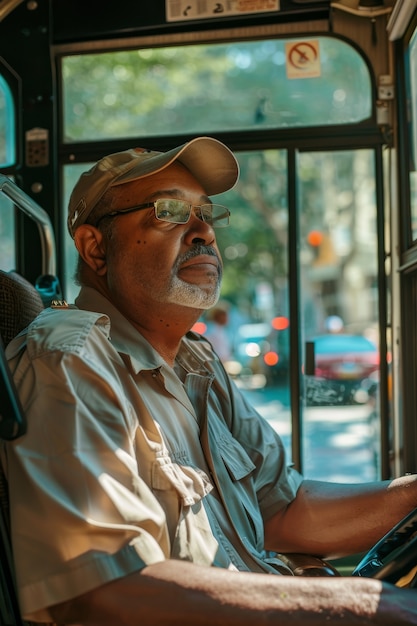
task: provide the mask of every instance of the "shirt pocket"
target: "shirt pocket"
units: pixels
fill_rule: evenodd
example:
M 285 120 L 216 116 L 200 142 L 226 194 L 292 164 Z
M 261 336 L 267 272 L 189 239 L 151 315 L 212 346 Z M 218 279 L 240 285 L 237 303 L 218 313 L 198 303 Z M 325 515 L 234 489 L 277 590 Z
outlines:
M 255 553 L 259 556 L 263 550 L 264 536 L 263 519 L 259 508 L 255 486 L 252 475 L 256 467 L 240 443 L 232 437 L 223 436 L 216 441 L 218 451 L 229 478 L 229 482 L 222 480 L 222 488 L 225 504 L 231 515 L 234 524 L 243 542 L 251 553 Z
M 220 455 L 233 481 L 241 481 L 250 475 L 256 468 L 256 467 L 244 449 L 237 440 L 232 437 L 221 436 L 217 439 L 217 443 Z

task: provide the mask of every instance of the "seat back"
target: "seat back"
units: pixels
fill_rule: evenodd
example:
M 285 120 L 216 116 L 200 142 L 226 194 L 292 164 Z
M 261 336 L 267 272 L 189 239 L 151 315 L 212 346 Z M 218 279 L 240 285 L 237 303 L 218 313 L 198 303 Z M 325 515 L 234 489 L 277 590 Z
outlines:
M 44 307 L 40 294 L 34 286 L 21 276 L 15 272 L 8 272 L 0 271 L 0 335 L 5 346 L 39 314 Z
M 36 287 L 15 272 L 0 271 L 0 440 L 11 440 L 24 435 L 26 426 L 24 416 L 5 356 L 3 348 L 35 318 L 54 299 L 62 299 L 59 282 L 55 275 L 56 265 L 55 239 L 51 220 L 45 211 L 13 181 L 0 173 L 0 192 L 13 202 L 16 207 L 37 224 L 42 250 L 42 276 L 37 280 Z M 9 502 L 7 481 L 0 461 L 0 626 L 30 626 L 30 622 L 22 621 L 18 604 L 10 537 Z
M 25 431 L 26 425 L 23 413 L 5 357 L 3 345 L 5 346 L 35 318 L 44 309 L 44 303 L 39 290 L 17 273 L 0 271 L 0 355 L 0 439 L 11 440 L 23 435 Z M 22 621 L 20 614 L 15 582 L 10 533 L 8 486 L 2 465 L 0 464 L 0 615 L 0 626 L 28 626 L 27 622 Z M 55 281 L 47 277 L 40 282 L 44 286 L 54 285 Z M 55 288 L 46 290 L 54 295 Z
M 23 413 L 8 366 L 4 352 L 4 347 L 39 314 L 44 307 L 41 297 L 35 287 L 15 272 L 0 272 L 0 354 L 0 439 L 11 440 L 24 435 L 26 425 Z M 20 617 L 15 580 L 10 535 L 9 504 L 7 480 L 0 462 L 0 616 L 0 626 L 21 626 L 25 624 Z

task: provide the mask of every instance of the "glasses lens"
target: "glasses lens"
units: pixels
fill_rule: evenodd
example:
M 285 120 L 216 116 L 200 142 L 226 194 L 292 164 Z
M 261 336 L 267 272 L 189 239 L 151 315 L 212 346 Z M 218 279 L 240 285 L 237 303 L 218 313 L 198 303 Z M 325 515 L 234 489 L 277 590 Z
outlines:
M 184 224 L 188 222 L 193 206 L 186 201 L 174 199 L 158 199 L 155 203 L 155 210 L 157 219 L 164 221 L 173 223 Z M 194 207 L 197 216 L 205 222 L 216 228 L 228 226 L 230 213 L 228 209 L 222 205 L 208 204 Z
M 156 217 L 160 220 L 175 223 L 186 223 L 190 216 L 192 206 L 185 201 L 173 199 L 160 199 L 155 202 Z
M 211 218 L 210 222 L 214 228 L 219 228 L 228 226 L 229 224 L 230 211 L 225 207 L 221 205 L 214 204 L 209 206 L 211 210 Z M 210 221 L 204 215 L 204 221 Z

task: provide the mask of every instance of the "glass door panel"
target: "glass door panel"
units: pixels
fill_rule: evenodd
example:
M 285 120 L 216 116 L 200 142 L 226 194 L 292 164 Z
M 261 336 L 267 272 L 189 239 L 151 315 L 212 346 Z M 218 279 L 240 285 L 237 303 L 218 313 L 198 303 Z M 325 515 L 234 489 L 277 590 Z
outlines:
M 374 153 L 371 149 L 350 151 L 302 153 L 298 159 L 299 211 L 299 251 L 301 320 L 304 378 L 303 442 L 304 474 L 312 478 L 348 482 L 372 480 L 377 477 L 379 447 L 378 437 L 377 392 L 379 368 L 378 329 L 377 252 L 377 220 L 375 190 Z

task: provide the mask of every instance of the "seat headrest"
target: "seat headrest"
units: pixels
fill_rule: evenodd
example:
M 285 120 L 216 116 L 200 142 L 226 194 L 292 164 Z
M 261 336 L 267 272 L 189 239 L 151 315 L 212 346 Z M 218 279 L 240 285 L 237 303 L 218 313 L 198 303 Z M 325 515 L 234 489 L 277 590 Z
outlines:
M 39 314 L 44 309 L 44 305 L 40 296 L 34 285 L 15 272 L 5 272 L 0 270 L 0 334 L 5 346 Z

